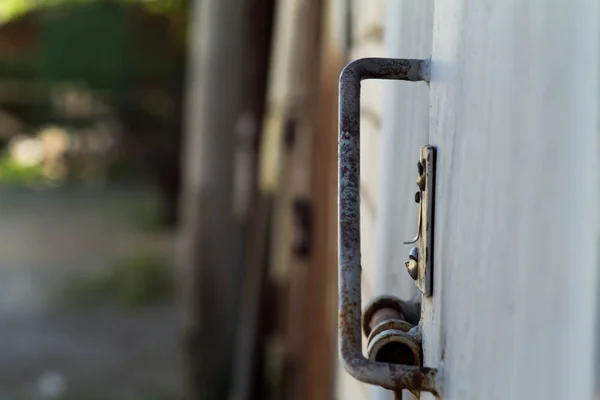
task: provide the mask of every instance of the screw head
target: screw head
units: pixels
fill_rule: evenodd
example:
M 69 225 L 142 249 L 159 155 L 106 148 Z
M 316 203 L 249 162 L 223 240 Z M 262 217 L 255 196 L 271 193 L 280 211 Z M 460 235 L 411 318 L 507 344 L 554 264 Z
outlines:
M 418 247 L 412 247 L 409 253 L 409 259 L 411 259 L 417 261 L 418 261 L 419 255 L 419 251 Z
M 413 247 L 410 251 L 409 256 L 409 260 L 405 263 L 407 270 L 409 274 L 413 280 L 417 280 L 418 276 L 418 249 L 417 247 Z
M 418 277 L 418 265 L 417 261 L 413 260 L 408 260 L 405 264 L 410 277 L 414 280 L 416 281 Z

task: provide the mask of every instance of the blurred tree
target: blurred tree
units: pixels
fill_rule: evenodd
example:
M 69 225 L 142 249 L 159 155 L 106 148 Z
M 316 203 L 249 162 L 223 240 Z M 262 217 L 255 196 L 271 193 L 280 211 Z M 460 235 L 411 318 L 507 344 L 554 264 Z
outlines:
M 173 225 L 176 221 L 180 172 L 179 163 L 184 76 L 186 52 L 185 28 L 187 0 L 158 0 L 142 3 L 136 0 L 2 0 L 1 3 L 13 18 L 0 26 L 0 83 L 3 89 L 0 94 L 0 108 L 23 121 L 33 129 L 50 123 L 83 129 L 108 120 L 117 121 L 122 130 L 119 139 L 121 145 L 110 171 L 136 171 L 157 184 L 164 196 L 166 224 Z
M 0 22 L 9 20 L 34 10 L 50 7 L 73 4 L 83 4 L 96 2 L 100 0 L 2 0 L 0 3 Z M 127 3 L 138 3 L 145 7 L 148 11 L 167 14 L 179 12 L 187 12 L 189 0 L 112 0 L 116 2 Z

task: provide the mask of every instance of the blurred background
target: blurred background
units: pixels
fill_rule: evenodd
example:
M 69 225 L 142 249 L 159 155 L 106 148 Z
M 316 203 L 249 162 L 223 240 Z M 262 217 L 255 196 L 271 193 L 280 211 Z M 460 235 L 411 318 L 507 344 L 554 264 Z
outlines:
M 253 0 L 196 2 L 192 0 L 0 0 L 0 390 L 0 399 L 121 400 L 330 398 L 335 357 L 335 168 L 337 79 L 348 45 L 346 2 Z
M 182 108 L 187 40 L 188 3 L 184 1 L 127 2 L 109 1 L 41 1 L 3 0 L 0 5 L 0 217 L 3 235 L 0 247 L 0 399 L 170 399 L 182 395 L 178 357 L 178 328 L 174 302 L 175 284 L 173 248 L 180 180 L 180 156 L 182 129 Z

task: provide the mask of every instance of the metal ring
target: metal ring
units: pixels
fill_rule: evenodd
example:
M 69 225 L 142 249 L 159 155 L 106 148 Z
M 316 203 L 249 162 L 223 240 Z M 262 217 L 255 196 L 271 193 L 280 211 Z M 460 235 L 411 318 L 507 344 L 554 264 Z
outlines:
M 386 320 L 376 325 L 373 329 L 369 334 L 367 338 L 367 344 L 369 345 L 375 336 L 386 330 L 397 330 L 405 332 L 409 332 L 414 326 L 406 321 L 397 319 L 389 319 L 391 320 Z
M 412 361 L 412 365 L 417 366 L 421 366 L 421 348 L 415 340 L 409 333 L 399 330 L 390 329 L 381 332 L 374 336 L 367 347 L 367 353 L 369 360 L 376 361 L 384 347 L 393 344 L 399 344 L 408 350 L 409 350 Z M 406 359 L 405 362 L 409 362 Z

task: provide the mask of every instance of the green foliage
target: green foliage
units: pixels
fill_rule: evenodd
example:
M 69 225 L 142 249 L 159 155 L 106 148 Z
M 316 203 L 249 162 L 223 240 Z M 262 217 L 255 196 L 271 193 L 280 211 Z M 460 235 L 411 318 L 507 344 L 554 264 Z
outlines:
M 28 12 L 43 8 L 65 5 L 72 5 L 83 4 L 108 0 L 0 0 L 0 21 L 4 21 L 12 19 L 22 15 Z M 188 0 L 112 0 L 118 2 L 132 4 L 142 4 L 149 12 L 166 13 L 180 12 L 186 10 L 188 5 Z
M 65 4 L 75 4 L 88 3 L 95 0 L 2 0 L 0 3 L 0 20 L 8 20 L 19 16 L 33 10 L 45 7 L 50 7 Z
M 59 301 L 65 305 L 78 305 L 83 306 L 107 304 L 124 307 L 139 307 L 157 303 L 171 297 L 174 290 L 174 278 L 171 264 L 165 255 L 155 251 L 140 250 L 118 260 L 104 273 L 96 276 L 85 278 L 80 277 L 68 280 L 59 293 Z
M 39 165 L 23 165 L 18 163 L 6 154 L 1 156 L 0 157 L 0 183 L 14 185 L 35 185 L 42 184 L 47 181 L 42 172 L 42 167 Z

